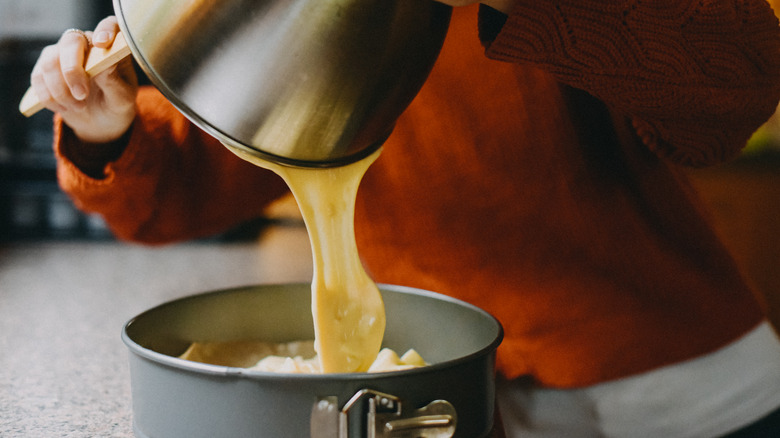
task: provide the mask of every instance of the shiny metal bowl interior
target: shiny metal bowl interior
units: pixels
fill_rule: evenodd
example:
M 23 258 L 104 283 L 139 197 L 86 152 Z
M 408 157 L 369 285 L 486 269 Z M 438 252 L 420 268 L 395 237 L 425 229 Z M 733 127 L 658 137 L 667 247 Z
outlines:
M 134 57 L 159 89 L 182 112 L 198 125 L 228 146 L 281 164 L 311 167 L 337 166 L 361 159 L 380 147 L 390 133 L 395 122 L 422 86 L 437 57 L 448 28 L 451 8 L 431 0 L 114 0 L 115 11 Z
M 357 393 L 366 389 L 394 395 L 404 402 L 407 411 L 419 409 L 437 400 L 445 400 L 454 406 L 458 419 L 454 437 L 479 437 L 488 435 L 493 425 L 495 386 L 495 352 L 503 337 L 502 327 L 495 318 L 478 308 L 442 295 L 400 286 L 380 285 L 388 315 L 385 345 L 398 351 L 414 348 L 432 365 L 400 372 L 309 375 L 267 373 L 192 362 L 176 358 L 194 341 L 263 340 L 273 342 L 285 342 L 313 338 L 310 289 L 308 283 L 237 288 L 191 296 L 160 305 L 133 318 L 124 328 L 122 338 L 130 350 L 130 362 L 134 425 L 138 437 L 210 437 L 215 436 L 250 437 L 258 436 L 339 437 L 312 429 L 314 407 L 322 400 L 331 399 L 339 410 Z

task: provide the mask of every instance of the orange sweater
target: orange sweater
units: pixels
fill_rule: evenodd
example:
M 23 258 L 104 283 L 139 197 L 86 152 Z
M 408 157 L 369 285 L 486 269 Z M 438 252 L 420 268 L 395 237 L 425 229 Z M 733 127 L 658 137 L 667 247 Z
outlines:
M 753 130 L 771 115 L 780 96 L 780 37 L 774 16 L 763 0 L 703 2 L 682 0 L 643 2 L 612 0 L 522 0 L 498 33 L 504 18 L 484 8 L 480 13 L 482 38 L 489 41 L 488 56 L 512 63 L 485 58 L 474 23 L 476 8 L 457 8 L 443 52 L 427 84 L 399 121 L 380 158 L 364 178 L 357 202 L 356 227 L 360 252 L 376 281 L 431 289 L 472 302 L 499 317 L 507 333 L 498 355 L 499 369 L 509 377 L 530 374 L 544 384 L 561 387 L 580 386 L 629 375 L 712 351 L 744 334 L 762 319 L 762 310 L 714 233 L 678 165 L 705 166 L 735 156 Z M 103 179 L 89 178 L 73 162 L 84 161 L 87 149 L 56 125 L 60 183 L 82 209 L 101 213 L 120 238 L 156 244 L 212 234 L 260 214 L 265 204 L 286 191 L 280 179 L 240 160 L 188 122 L 154 90 L 143 89 L 138 98 L 139 114 L 122 155 L 105 166 Z

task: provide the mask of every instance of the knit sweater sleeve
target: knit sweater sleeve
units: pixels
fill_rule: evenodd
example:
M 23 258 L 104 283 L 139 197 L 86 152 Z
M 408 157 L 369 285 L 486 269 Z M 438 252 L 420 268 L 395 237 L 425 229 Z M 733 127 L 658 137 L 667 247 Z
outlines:
M 56 117 L 55 122 L 55 153 L 60 186 L 81 210 L 100 214 L 117 237 L 124 240 L 153 244 L 167 243 L 214 235 L 247 220 L 258 217 L 269 202 L 287 192 L 284 182 L 273 174 L 239 159 L 213 138 L 191 124 L 153 87 L 143 87 L 137 98 L 138 115 L 122 149 L 95 154 L 93 147 L 107 146 L 82 144 Z
M 487 55 L 495 59 L 532 64 L 554 74 L 561 82 L 587 91 L 630 119 L 643 142 L 660 156 L 684 165 L 700 167 L 725 161 L 738 153 L 754 130 L 772 115 L 780 98 L 780 30 L 773 12 L 765 0 L 518 0 L 518 3 L 488 47 Z M 488 8 L 481 8 L 482 23 L 487 23 Z

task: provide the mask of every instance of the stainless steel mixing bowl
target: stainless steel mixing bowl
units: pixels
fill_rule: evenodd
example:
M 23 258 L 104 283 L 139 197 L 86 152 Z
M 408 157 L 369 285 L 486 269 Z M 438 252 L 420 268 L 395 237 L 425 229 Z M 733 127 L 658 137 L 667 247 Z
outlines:
M 431 365 L 421 368 L 397 372 L 311 375 L 269 373 L 192 362 L 176 358 L 194 341 L 262 340 L 272 342 L 285 342 L 314 338 L 309 284 L 257 286 L 225 290 L 187 297 L 158 306 L 134 318 L 124 327 L 122 338 L 130 350 L 130 365 L 135 435 L 141 438 L 288 437 L 292 438 L 419 437 L 435 438 L 450 437 L 475 438 L 488 436 L 493 426 L 495 395 L 495 354 L 504 334 L 498 321 L 480 309 L 449 297 L 421 290 L 396 286 L 380 285 L 387 312 L 386 346 L 400 352 L 414 347 Z
M 228 146 L 282 164 L 311 167 L 337 166 L 361 159 L 380 147 L 391 131 L 396 120 L 422 86 L 439 52 L 449 24 L 451 7 L 428 0 L 114 0 L 115 12 L 133 55 L 151 79 L 173 104 L 194 122 Z

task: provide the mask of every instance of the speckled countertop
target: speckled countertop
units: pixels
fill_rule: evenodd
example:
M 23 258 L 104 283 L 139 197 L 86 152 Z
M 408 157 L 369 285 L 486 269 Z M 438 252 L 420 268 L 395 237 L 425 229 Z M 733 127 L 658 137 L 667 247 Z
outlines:
M 0 437 L 133 437 L 128 352 L 120 338 L 122 327 L 132 317 L 163 302 L 195 293 L 250 284 L 296 282 L 308 282 L 311 277 L 311 261 L 307 237 L 302 227 L 272 227 L 256 242 L 234 244 L 192 243 L 152 248 L 113 242 L 49 242 L 0 245 Z

